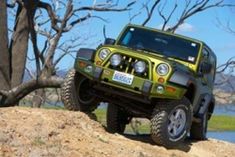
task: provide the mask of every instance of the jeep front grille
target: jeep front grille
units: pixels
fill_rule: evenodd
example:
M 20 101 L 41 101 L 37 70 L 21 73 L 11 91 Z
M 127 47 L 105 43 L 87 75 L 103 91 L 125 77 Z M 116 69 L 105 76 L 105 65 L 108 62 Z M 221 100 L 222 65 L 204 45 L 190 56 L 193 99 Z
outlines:
M 121 64 L 117 67 L 113 67 L 110 63 L 110 61 L 109 61 L 104 65 L 107 67 L 111 69 L 112 69 L 123 72 L 127 73 L 140 77 L 145 78 L 149 78 L 149 67 L 148 62 L 145 61 L 146 65 L 146 71 L 142 74 L 137 74 L 134 69 L 134 63 L 138 61 L 139 59 L 129 56 L 125 55 L 122 55 L 122 57 L 123 59 Z M 144 61 L 143 59 L 142 61 Z

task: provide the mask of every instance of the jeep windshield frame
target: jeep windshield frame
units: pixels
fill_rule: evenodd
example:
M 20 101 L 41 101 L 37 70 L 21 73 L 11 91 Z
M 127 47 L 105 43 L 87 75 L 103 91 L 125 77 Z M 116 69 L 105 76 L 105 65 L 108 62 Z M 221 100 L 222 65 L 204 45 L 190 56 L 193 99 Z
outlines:
M 155 54 L 165 56 L 163 57 L 171 58 L 179 60 L 193 64 L 195 64 L 199 54 L 200 48 L 200 43 L 196 41 L 187 39 L 183 37 L 181 37 L 171 34 L 144 28 L 132 26 L 128 26 L 123 32 L 120 37 L 116 44 L 122 46 L 133 49 L 143 51 L 147 51 L 147 52 Z

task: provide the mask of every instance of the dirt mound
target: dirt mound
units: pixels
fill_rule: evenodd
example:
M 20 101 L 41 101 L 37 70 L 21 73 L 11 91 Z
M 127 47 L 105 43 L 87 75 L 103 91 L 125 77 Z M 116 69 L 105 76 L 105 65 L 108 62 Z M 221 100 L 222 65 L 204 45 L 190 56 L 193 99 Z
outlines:
M 190 156 L 194 157 L 199 156 L 213 157 L 218 156 L 235 156 L 235 145 L 230 143 L 210 139 L 210 140 L 202 142 L 196 142 L 188 141 L 177 149 L 173 150 L 168 150 L 162 147 L 156 146 L 151 143 L 148 136 L 124 136 L 117 134 L 108 134 L 105 130 L 98 122 L 92 120 L 86 115 L 82 113 L 56 110 L 21 108 L 18 107 L 14 108 L 0 108 L 0 157 L 23 156 L 38 157 L 42 156 L 57 157 L 78 157 L 82 156 L 87 157 L 132 157 L 162 157 L 160 156 L 169 157 L 186 157 Z

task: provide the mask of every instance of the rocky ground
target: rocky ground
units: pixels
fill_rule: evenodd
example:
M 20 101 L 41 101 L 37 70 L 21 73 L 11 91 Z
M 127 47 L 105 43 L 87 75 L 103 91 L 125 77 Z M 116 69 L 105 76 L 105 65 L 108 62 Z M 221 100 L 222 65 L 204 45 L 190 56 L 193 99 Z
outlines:
M 160 156 L 169 157 L 199 157 L 203 156 L 208 157 L 230 157 L 235 156 L 235 144 L 211 139 L 199 142 L 187 141 L 176 149 L 170 150 L 154 145 L 151 141 L 148 136 L 142 136 L 111 134 L 107 133 L 103 127 L 97 122 L 92 120 L 86 115 L 82 113 L 57 110 L 34 109 L 28 108 L 15 107 L 13 108 L 0 108 L 0 157 L 10 157 L 14 156 L 31 157 L 78 157 L 82 156 L 87 157 L 162 157 Z

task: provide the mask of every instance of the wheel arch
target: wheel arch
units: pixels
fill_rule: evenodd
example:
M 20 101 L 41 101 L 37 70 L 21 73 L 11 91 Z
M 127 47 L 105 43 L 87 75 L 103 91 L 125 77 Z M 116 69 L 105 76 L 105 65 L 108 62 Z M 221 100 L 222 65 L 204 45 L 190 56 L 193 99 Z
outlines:
M 196 91 L 196 81 L 194 77 L 188 73 L 182 70 L 178 70 L 176 71 L 175 71 L 169 80 L 169 82 L 180 86 L 187 89 L 186 93 L 182 96 L 184 96 L 189 100 L 192 105 L 193 103 Z

